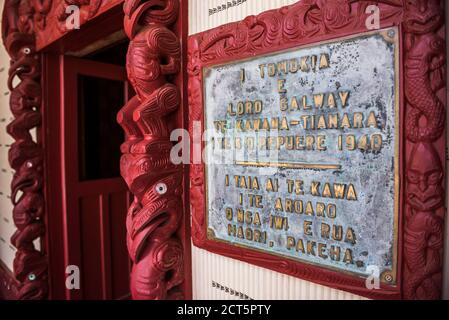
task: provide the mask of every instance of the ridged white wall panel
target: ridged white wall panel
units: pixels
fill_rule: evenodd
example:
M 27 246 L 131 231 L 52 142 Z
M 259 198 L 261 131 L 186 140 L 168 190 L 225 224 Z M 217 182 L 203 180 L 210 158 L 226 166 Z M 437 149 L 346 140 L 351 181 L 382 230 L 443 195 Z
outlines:
M 325 287 L 248 264 L 211 253 L 194 247 L 192 252 L 193 266 L 193 289 L 194 299 L 236 299 L 240 299 L 240 293 L 256 300 L 267 299 L 323 300 L 327 299 L 334 300 L 358 300 L 362 297 Z M 256 15 L 264 11 L 277 8 L 295 3 L 298 0 L 248 0 L 242 4 L 214 14 L 209 16 L 209 9 L 228 2 L 228 0 L 189 0 L 189 33 L 194 34 L 214 28 L 224 24 L 241 20 L 250 15 Z M 213 287 L 213 283 L 217 283 L 225 289 Z M 231 291 L 226 292 L 227 288 L 234 291 L 232 296 Z M 239 294 L 237 298 L 235 291 Z
M 7 87 L 7 83 L 9 63 L 9 58 L 2 43 L 0 46 L 0 260 L 12 270 L 12 263 L 16 249 L 10 244 L 10 239 L 15 230 L 12 215 L 13 208 L 10 197 L 10 185 L 13 173 L 8 162 L 8 150 L 13 141 L 6 131 L 6 127 L 12 119 L 12 115 L 9 110 L 9 91 Z M 0 13 L 3 9 L 4 0 L 0 0 Z M 2 16 L 0 14 L 0 24 Z
M 445 245 L 444 274 L 444 289 L 443 293 L 444 295 L 444 299 L 449 300 L 449 222 L 447 218 L 446 223 L 446 238 Z M 447 52 L 449 55 L 449 3 L 446 2 L 446 19 L 447 23 L 446 27 L 447 45 Z M 449 183 L 447 183 L 447 190 L 448 194 L 447 201 L 449 198 Z M 448 153 L 447 164 L 447 168 L 449 168 L 449 155 Z M 447 84 L 449 85 L 449 72 L 447 75 Z M 449 100 L 449 86 L 448 87 L 448 102 Z M 448 142 L 449 140 L 449 130 L 448 132 Z M 449 118 L 449 111 L 448 113 L 448 120 Z M 449 151 L 449 144 L 448 149 Z M 449 205 L 446 206 L 449 207 Z

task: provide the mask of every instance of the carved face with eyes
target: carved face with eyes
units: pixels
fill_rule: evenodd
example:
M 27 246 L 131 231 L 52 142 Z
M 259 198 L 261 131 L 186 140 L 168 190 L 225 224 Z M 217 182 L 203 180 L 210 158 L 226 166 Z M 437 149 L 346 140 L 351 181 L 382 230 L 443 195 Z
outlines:
M 419 155 L 412 158 L 407 174 L 407 189 L 408 193 L 407 200 L 410 205 L 416 210 L 423 211 L 430 211 L 438 209 L 439 207 L 443 205 L 444 191 L 442 187 L 443 173 L 441 163 L 438 155 L 430 144 L 425 143 L 421 143 L 416 146 L 412 152 L 412 154 Z
M 443 17 L 444 11 L 441 6 L 441 0 L 406 0 L 405 3 L 405 21 L 404 25 L 407 32 L 411 33 L 422 34 L 428 33 L 437 29 L 442 25 L 443 21 Z

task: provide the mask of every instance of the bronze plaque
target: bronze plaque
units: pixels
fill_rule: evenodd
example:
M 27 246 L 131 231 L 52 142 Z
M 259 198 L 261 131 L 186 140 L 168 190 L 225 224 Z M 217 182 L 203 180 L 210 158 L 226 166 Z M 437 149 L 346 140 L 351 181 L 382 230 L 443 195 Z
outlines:
M 398 208 L 399 204 L 399 156 L 398 29 L 391 28 L 356 36 L 222 65 L 211 66 L 203 70 L 206 137 L 206 199 L 208 239 L 249 248 L 356 275 L 365 276 L 372 273 L 373 267 L 378 268 L 382 281 L 396 284 Z

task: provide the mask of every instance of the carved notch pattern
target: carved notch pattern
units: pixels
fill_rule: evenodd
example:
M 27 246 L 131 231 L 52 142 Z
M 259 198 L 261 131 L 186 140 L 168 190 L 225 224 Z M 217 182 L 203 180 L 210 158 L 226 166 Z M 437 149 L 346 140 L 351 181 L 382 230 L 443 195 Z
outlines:
M 190 127 L 191 136 L 194 130 L 193 122 L 203 122 L 202 79 L 201 71 L 205 65 L 239 59 L 265 53 L 366 31 L 366 9 L 368 5 L 379 4 L 381 14 L 381 24 L 383 28 L 402 24 L 405 38 L 405 54 L 403 78 L 405 86 L 405 97 L 401 97 L 405 116 L 402 162 L 406 163 L 403 189 L 405 202 L 401 207 L 403 241 L 399 241 L 403 262 L 401 288 L 384 288 L 376 292 L 365 290 L 363 281 L 311 266 L 277 258 L 208 241 L 205 206 L 204 165 L 191 165 L 192 236 L 195 245 L 238 259 L 322 284 L 374 298 L 436 299 L 441 297 L 441 281 L 445 207 L 444 177 L 445 173 L 444 157 L 445 143 L 445 70 L 446 66 L 444 24 L 444 0 L 384 0 L 376 1 L 354 0 L 303 0 L 293 5 L 273 10 L 190 37 L 188 55 Z
M 405 267 L 404 272 L 404 296 L 409 299 L 440 299 L 442 287 L 442 259 L 444 238 L 445 200 L 444 179 L 445 175 L 444 156 L 446 117 L 446 97 L 440 94 L 446 89 L 446 46 L 444 32 L 444 1 L 436 0 L 416 0 L 414 1 L 405 1 L 405 13 L 404 22 L 406 54 L 405 61 L 406 130 L 407 148 L 411 153 L 407 160 L 406 179 L 406 199 L 407 205 L 405 219 L 404 250 Z M 443 136 L 444 147 L 439 142 Z
M 7 131 L 15 140 L 9 151 L 9 162 L 15 172 L 11 186 L 11 198 L 14 205 L 13 214 L 13 219 L 17 229 L 11 239 L 12 244 L 17 248 L 15 259 L 13 264 L 15 277 L 18 282 L 17 299 L 43 299 L 47 297 L 48 288 L 46 255 L 35 248 L 33 242 L 41 238 L 45 234 L 44 213 L 43 174 L 43 151 L 40 145 L 33 140 L 30 131 L 41 126 L 41 96 L 42 92 L 40 82 L 41 70 L 39 54 L 35 52 L 35 40 L 33 32 L 35 17 L 32 19 L 23 15 L 27 10 L 29 4 L 36 5 L 40 1 L 31 1 L 28 5 L 27 1 L 6 1 L 2 30 L 3 41 L 11 58 L 11 64 L 9 72 L 8 86 L 11 92 L 10 101 L 10 108 L 15 119 L 7 126 Z M 19 80 L 18 85 L 14 84 L 15 80 Z
M 137 95 L 129 101 L 118 114 L 118 121 L 126 133 L 126 140 L 122 146 L 121 173 L 134 197 L 134 201 L 128 212 L 127 221 L 127 238 L 128 250 L 133 262 L 131 277 L 131 288 L 132 298 L 140 300 L 179 299 L 184 296 L 178 286 L 184 281 L 183 256 L 183 246 L 176 234 L 180 226 L 183 215 L 182 202 L 182 168 L 171 163 L 170 154 L 173 145 L 170 139 L 167 117 L 179 108 L 181 101 L 180 90 L 169 81 L 170 77 L 179 73 L 181 64 L 181 51 L 180 40 L 170 28 L 177 21 L 180 7 L 179 0 L 127 0 L 124 5 L 125 17 L 124 26 L 127 34 L 131 40 L 127 57 L 127 67 L 128 77 Z

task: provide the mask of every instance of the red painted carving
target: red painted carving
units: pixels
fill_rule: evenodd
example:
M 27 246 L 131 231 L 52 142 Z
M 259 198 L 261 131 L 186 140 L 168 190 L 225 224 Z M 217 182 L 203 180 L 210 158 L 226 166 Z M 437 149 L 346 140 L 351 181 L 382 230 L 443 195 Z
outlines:
M 169 82 L 169 77 L 180 72 L 181 52 L 179 38 L 169 29 L 177 19 L 179 11 L 179 0 L 152 0 L 148 1 L 128 0 L 124 4 L 125 18 L 125 31 L 131 40 L 127 58 L 128 77 L 137 94 L 119 113 L 118 121 L 126 133 L 126 139 L 121 148 L 122 152 L 121 169 L 122 175 L 135 198 L 127 216 L 128 248 L 133 264 L 131 276 L 131 291 L 134 299 L 145 300 L 183 298 L 178 286 L 184 281 L 183 260 L 183 245 L 176 235 L 183 216 L 182 201 L 182 176 L 181 167 L 173 164 L 170 159 L 170 153 L 173 145 L 170 139 L 167 116 L 176 111 L 180 105 L 181 100 L 179 88 Z
M 15 139 L 9 152 L 9 161 L 12 168 L 16 171 L 11 186 L 11 196 L 14 206 L 13 217 L 17 230 L 10 241 L 17 249 L 16 256 L 14 262 L 14 275 L 19 283 L 17 297 L 21 299 L 44 299 L 47 295 L 47 260 L 44 254 L 36 249 L 33 242 L 43 236 L 45 232 L 45 226 L 43 221 L 44 209 L 43 186 L 43 153 L 39 144 L 33 141 L 30 131 L 41 125 L 41 87 L 39 82 L 41 74 L 40 65 L 40 57 L 35 51 L 35 42 L 34 37 L 29 28 L 36 20 L 36 16 L 26 23 L 23 14 L 24 6 L 24 1 L 7 1 L 5 5 L 5 12 L 2 29 L 3 40 L 11 59 L 11 64 L 9 72 L 8 86 L 11 92 L 10 107 L 15 119 L 8 125 L 7 131 Z M 43 4 L 38 1 L 29 3 L 33 5 Z M 16 85 L 12 84 L 15 79 L 21 81 Z
M 257 16 L 250 16 L 242 21 L 225 25 L 189 38 L 189 104 L 191 137 L 196 129 L 193 122 L 201 123 L 203 127 L 202 70 L 204 66 L 263 54 L 352 34 L 366 32 L 367 6 L 373 4 L 380 6 L 382 28 L 402 24 L 406 46 L 403 78 L 405 85 L 405 96 L 401 96 L 401 108 L 406 116 L 405 122 L 401 123 L 405 139 L 400 157 L 406 163 L 405 174 L 401 176 L 404 203 L 400 205 L 402 226 L 399 231 L 405 236 L 400 239 L 399 266 L 404 267 L 398 271 L 399 282 L 397 287 L 382 286 L 381 290 L 366 290 L 364 280 L 287 259 L 281 259 L 267 254 L 239 248 L 207 240 L 207 231 L 205 206 L 204 165 L 194 164 L 191 169 L 192 236 L 195 245 L 227 256 L 325 285 L 373 298 L 435 299 L 441 297 L 441 281 L 445 192 L 444 188 L 445 112 L 445 69 L 444 4 L 443 0 L 384 0 L 380 1 L 348 0 L 303 0 L 291 6 L 265 12 Z M 192 156 L 195 147 L 192 142 Z
M 406 172 L 407 181 L 406 196 L 407 206 L 405 218 L 404 253 L 405 266 L 404 271 L 404 297 L 408 299 L 437 299 L 441 298 L 442 276 L 442 257 L 444 238 L 445 195 L 444 184 L 445 171 L 444 162 L 444 150 L 439 140 L 445 141 L 446 110 L 445 105 L 445 97 L 442 99 L 438 92 L 445 92 L 446 48 L 444 33 L 444 1 L 435 0 L 406 1 L 404 27 L 406 36 L 405 77 L 405 94 L 407 102 L 407 121 L 406 126 L 407 148 L 410 152 Z
M 66 32 L 66 20 L 71 13 L 72 12 L 67 13 L 67 8 L 70 6 L 77 6 L 80 10 L 80 25 L 84 23 L 96 15 L 102 4 L 102 0 L 62 0 L 56 8 L 56 15 L 59 22 L 59 26 L 62 32 Z
M 19 28 L 27 33 L 32 33 L 36 30 L 40 29 L 44 29 L 46 25 L 46 17 L 49 12 L 51 8 L 52 0 L 21 0 L 16 2 L 18 6 L 18 12 L 19 20 L 18 22 Z

